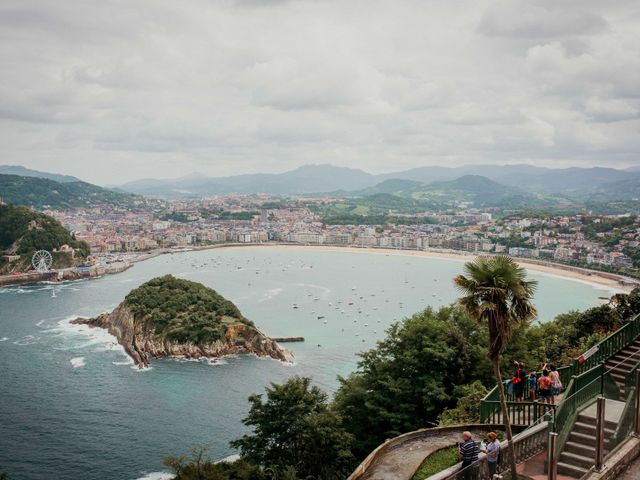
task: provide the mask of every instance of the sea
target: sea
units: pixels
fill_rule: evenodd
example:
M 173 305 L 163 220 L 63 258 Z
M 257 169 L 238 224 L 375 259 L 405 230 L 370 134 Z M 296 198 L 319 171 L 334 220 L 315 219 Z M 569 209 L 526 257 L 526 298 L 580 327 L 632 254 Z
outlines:
M 338 376 L 346 376 L 357 368 L 358 353 L 375 346 L 390 325 L 429 306 L 438 307 L 454 303 L 458 294 L 451 280 L 462 272 L 463 262 L 457 260 L 363 252 L 261 246 L 217 249 L 167 254 L 137 264 L 125 272 L 93 280 L 0 288 L 0 471 L 8 474 L 10 480 L 137 480 L 160 480 L 171 477 L 162 460 L 167 456 L 188 454 L 191 448 L 207 448 L 210 459 L 219 460 L 237 454 L 228 444 L 248 431 L 242 422 L 248 410 L 247 397 L 294 375 L 310 376 L 330 397 L 338 386 Z M 138 370 L 112 336 L 102 330 L 69 323 L 78 316 L 90 317 L 117 307 L 129 291 L 153 277 L 166 274 L 203 283 L 233 301 L 268 336 L 304 336 L 305 342 L 284 344 L 296 357 L 291 365 L 244 354 L 212 362 L 171 359 L 152 361 L 150 369 Z M 531 271 L 529 276 L 540 281 L 535 300 L 541 323 L 560 313 L 597 305 L 612 291 L 583 282 Z

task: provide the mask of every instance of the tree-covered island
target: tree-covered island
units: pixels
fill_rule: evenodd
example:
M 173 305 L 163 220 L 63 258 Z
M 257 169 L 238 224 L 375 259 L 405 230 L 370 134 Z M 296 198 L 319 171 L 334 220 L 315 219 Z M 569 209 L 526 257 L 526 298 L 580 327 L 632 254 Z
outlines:
M 275 342 L 258 330 L 252 322 L 244 317 L 235 305 L 212 289 L 198 283 L 177 278 L 171 275 L 165 275 L 151 280 L 131 291 L 116 309 L 91 319 L 78 319 L 73 322 L 104 328 L 117 337 L 118 341 L 139 367 L 147 367 L 151 358 L 177 357 L 214 359 L 237 353 L 251 353 L 261 356 L 268 356 L 286 362 L 291 356 Z

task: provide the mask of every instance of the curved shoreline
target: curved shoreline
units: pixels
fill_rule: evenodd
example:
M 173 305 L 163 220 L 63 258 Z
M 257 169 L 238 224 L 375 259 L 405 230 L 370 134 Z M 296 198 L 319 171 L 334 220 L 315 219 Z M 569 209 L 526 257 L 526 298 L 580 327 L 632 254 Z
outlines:
M 464 262 L 472 260 L 480 256 L 488 256 L 488 254 L 479 254 L 454 250 L 436 249 L 420 250 L 393 249 L 377 247 L 363 247 L 348 245 L 322 245 L 276 242 L 267 242 L 263 243 L 224 243 L 175 249 L 161 249 L 145 252 L 139 252 L 136 257 L 128 260 L 128 266 L 151 259 L 164 254 L 173 254 L 222 248 L 260 248 L 314 250 L 337 252 L 359 253 L 413 257 L 423 257 Z M 640 287 L 640 280 L 616 274 L 540 260 L 513 257 L 516 263 L 529 270 L 544 274 L 591 285 L 595 287 L 608 289 L 614 293 L 628 293 L 636 287 Z M 13 282 L 8 282 L 1 286 L 6 287 L 21 284 L 41 283 L 43 279 L 24 280 L 19 277 L 12 277 Z M 103 275 L 93 277 L 80 278 L 75 281 L 97 279 Z M 104 276 L 120 273 L 120 271 L 104 272 Z
M 350 246 L 299 244 L 268 242 L 270 243 L 235 243 L 221 244 L 170 251 L 165 253 L 179 253 L 189 251 L 197 251 L 221 248 L 249 248 L 254 247 L 280 249 L 295 249 L 311 251 L 316 250 L 325 251 L 374 254 L 413 257 L 423 257 L 464 262 L 472 260 L 480 256 L 486 256 L 473 253 L 450 250 L 417 250 L 391 249 L 375 247 L 362 247 Z M 614 293 L 628 293 L 636 286 L 640 286 L 640 281 L 629 277 L 550 262 L 513 257 L 516 263 L 529 270 L 591 285 L 595 287 L 610 289 Z

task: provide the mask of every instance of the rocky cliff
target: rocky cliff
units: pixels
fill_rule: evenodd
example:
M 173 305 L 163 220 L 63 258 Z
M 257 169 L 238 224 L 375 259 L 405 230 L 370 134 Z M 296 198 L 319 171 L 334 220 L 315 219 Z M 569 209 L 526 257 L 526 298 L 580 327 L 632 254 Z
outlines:
M 258 356 L 269 357 L 286 362 L 292 360 L 291 354 L 282 348 L 274 341 L 262 333 L 253 326 L 242 323 L 231 324 L 227 328 L 223 339 L 207 342 L 181 342 L 169 339 L 162 335 L 156 333 L 151 323 L 136 320 L 130 308 L 124 302 L 111 312 L 103 314 L 91 319 L 81 318 L 76 319 L 71 323 L 85 324 L 91 327 L 105 328 L 116 337 L 127 353 L 141 369 L 148 366 L 151 358 L 180 357 L 193 359 L 204 358 L 214 359 L 229 355 L 241 353 L 252 353 Z

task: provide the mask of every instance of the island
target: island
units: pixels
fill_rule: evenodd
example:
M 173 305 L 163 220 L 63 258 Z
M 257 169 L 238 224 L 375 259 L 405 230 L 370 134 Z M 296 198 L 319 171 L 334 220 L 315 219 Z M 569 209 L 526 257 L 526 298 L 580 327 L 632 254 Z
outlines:
M 151 358 L 179 357 L 193 359 L 217 359 L 225 356 L 242 353 L 251 353 L 261 357 L 269 357 L 285 362 L 292 361 L 292 354 L 280 347 L 278 343 L 258 330 L 253 323 L 242 315 L 237 306 L 212 289 L 199 283 L 177 278 L 171 275 L 154 278 L 131 291 L 112 312 L 102 314 L 94 318 L 77 318 L 73 323 L 103 328 L 116 337 L 118 341 L 139 368 L 148 367 Z

